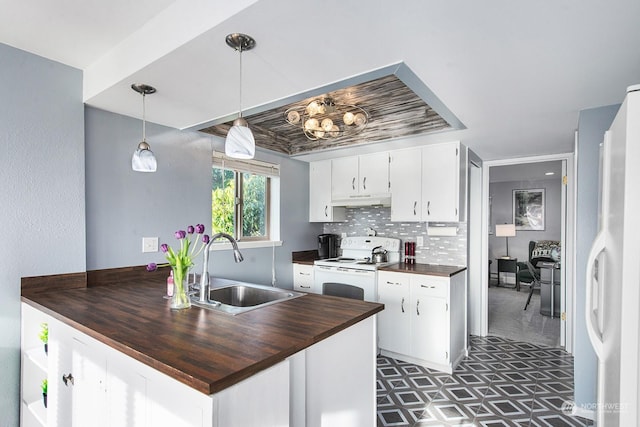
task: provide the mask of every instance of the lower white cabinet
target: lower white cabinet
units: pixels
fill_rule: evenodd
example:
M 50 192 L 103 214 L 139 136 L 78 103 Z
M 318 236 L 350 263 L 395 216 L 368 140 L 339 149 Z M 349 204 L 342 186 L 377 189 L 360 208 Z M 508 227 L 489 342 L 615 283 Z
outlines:
M 379 302 L 385 303 L 385 310 L 378 315 L 378 344 L 382 354 L 445 372 L 450 373 L 467 353 L 466 308 L 466 271 L 450 277 L 431 276 L 419 274 L 378 271 L 378 284 Z
M 314 265 L 305 264 L 293 263 L 293 289 L 300 292 L 310 293 L 318 293 L 314 288 Z

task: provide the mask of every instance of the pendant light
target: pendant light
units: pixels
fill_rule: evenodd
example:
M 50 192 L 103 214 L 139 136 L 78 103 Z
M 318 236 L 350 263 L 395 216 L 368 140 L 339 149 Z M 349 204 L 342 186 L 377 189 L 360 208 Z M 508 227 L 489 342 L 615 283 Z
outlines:
M 225 142 L 225 153 L 228 157 L 243 159 L 250 159 L 254 157 L 255 153 L 255 140 L 246 120 L 242 116 L 242 51 L 251 50 L 255 45 L 255 40 L 248 35 L 237 33 L 226 35 L 226 42 L 228 46 L 239 52 L 240 60 L 240 89 L 239 93 L 240 103 L 238 118 L 234 122 L 227 135 Z
M 142 117 L 143 121 L 143 134 L 142 139 L 132 157 L 132 170 L 139 172 L 155 172 L 157 169 L 157 161 L 146 140 L 145 96 L 148 94 L 152 94 L 157 91 L 154 87 L 144 84 L 132 84 L 131 88 L 142 95 L 143 103 Z

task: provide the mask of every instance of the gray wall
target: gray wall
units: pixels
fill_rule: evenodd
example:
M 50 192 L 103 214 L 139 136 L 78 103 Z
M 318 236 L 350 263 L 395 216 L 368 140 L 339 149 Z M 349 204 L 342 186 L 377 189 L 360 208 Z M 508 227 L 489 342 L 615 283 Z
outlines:
M 20 278 L 25 276 L 44 275 L 85 271 L 84 166 L 82 72 L 0 43 L 0 215 L 0 227 L 3 236 L 0 245 L 0 291 L 0 366 L 4 367 L 0 380 L 0 426 L 17 426 L 19 415 L 20 333 Z
M 87 191 L 87 269 L 97 269 L 165 262 L 162 253 L 141 253 L 141 237 L 159 237 L 160 242 L 172 244 L 175 240 L 173 232 L 190 224 L 204 223 L 209 234 L 211 221 L 211 149 L 224 150 L 224 140 L 197 132 L 187 132 L 147 123 L 147 139 L 158 160 L 158 171 L 154 173 L 138 173 L 131 170 L 131 156 L 141 137 L 142 121 L 88 107 L 86 111 Z M 321 232 L 321 225 L 308 223 L 308 163 L 258 150 L 255 158 L 281 164 L 281 247 L 271 248 L 243 249 L 244 263 L 235 264 L 230 251 L 213 251 L 210 260 L 210 271 L 217 276 L 261 283 L 272 284 L 272 259 L 275 254 L 276 286 L 292 288 L 291 251 L 315 249 L 315 236 Z M 147 109 L 153 108 L 153 96 L 147 98 Z M 132 91 L 132 102 L 141 102 L 138 95 Z M 198 272 L 202 269 L 199 264 L 193 269 Z
M 560 240 L 561 234 L 561 177 L 550 180 L 498 182 L 490 184 L 489 192 L 492 202 L 492 220 L 491 229 L 495 234 L 495 224 L 513 223 L 512 206 L 512 189 L 522 189 L 545 188 L 545 231 L 528 231 L 516 230 L 516 237 L 509 237 L 509 255 L 520 260 L 528 260 L 528 246 L 530 240 Z M 497 272 L 496 258 L 506 255 L 506 241 L 504 237 L 489 236 L 489 258 L 495 261 L 491 264 L 492 272 Z
M 597 217 L 598 213 L 598 186 L 599 146 L 603 139 L 605 131 L 609 128 L 619 108 L 619 104 L 580 111 L 578 126 L 577 161 L 576 241 L 576 279 L 575 318 L 576 318 L 574 371 L 575 377 L 575 401 L 578 406 L 593 404 L 596 400 L 597 359 L 589 340 L 585 324 L 585 305 L 586 265 L 588 254 L 598 229 Z

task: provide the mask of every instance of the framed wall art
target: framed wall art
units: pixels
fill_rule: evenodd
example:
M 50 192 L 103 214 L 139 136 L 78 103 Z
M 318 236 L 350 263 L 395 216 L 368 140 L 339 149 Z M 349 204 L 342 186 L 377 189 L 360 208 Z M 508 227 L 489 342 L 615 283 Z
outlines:
M 513 224 L 515 224 L 516 230 L 527 230 L 540 231 L 545 230 L 545 189 L 517 189 L 513 191 Z

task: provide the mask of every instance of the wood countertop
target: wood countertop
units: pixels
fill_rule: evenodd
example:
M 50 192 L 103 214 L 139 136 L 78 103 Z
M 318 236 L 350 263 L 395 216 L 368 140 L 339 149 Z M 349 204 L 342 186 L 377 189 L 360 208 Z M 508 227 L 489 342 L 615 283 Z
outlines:
M 442 265 L 426 264 L 422 264 L 418 263 L 412 264 L 399 263 L 380 268 L 379 271 L 386 271 L 408 273 L 427 275 L 446 277 L 450 277 L 461 272 L 466 270 L 466 267 Z
M 173 311 L 169 309 L 169 300 L 163 298 L 167 283 L 156 276 L 149 279 L 124 281 L 118 284 L 78 287 L 69 290 L 59 286 L 50 291 L 26 293 L 23 288 L 22 300 L 67 324 L 133 358 L 160 371 L 205 394 L 213 394 L 241 381 L 328 337 L 384 309 L 382 304 L 311 294 L 250 311 L 235 316 L 194 306 L 187 310 Z

